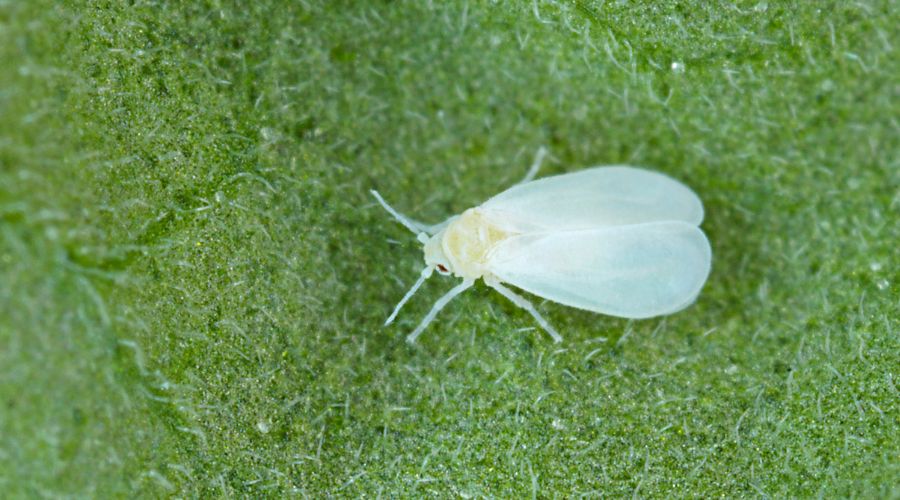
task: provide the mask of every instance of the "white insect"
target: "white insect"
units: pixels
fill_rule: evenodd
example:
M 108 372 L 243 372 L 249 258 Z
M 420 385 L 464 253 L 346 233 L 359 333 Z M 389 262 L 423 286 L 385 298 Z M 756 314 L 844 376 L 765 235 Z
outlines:
M 538 312 L 531 303 L 502 284 L 508 283 L 538 296 L 568 306 L 625 318 L 645 318 L 677 312 L 694 302 L 710 272 L 711 248 L 699 225 L 704 217 L 701 201 L 688 187 L 662 174 L 627 166 L 598 167 L 532 181 L 546 152 L 542 147 L 524 181 L 459 215 L 432 226 L 409 219 L 389 206 L 374 189 L 372 193 L 383 207 L 423 243 L 425 266 L 418 280 L 396 306 L 384 325 L 391 324 L 404 304 L 433 272 L 458 276 L 463 281 L 441 297 L 407 339 L 412 344 L 442 308 L 471 285 L 479 278 L 524 310 L 528 311 L 557 343 L 563 338 Z

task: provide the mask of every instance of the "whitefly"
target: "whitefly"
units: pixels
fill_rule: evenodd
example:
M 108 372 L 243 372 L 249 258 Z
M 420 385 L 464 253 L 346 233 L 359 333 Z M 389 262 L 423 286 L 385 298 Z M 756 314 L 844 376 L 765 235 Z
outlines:
M 425 267 L 417 281 L 397 305 L 385 323 L 390 325 L 406 302 L 433 273 L 458 276 L 462 281 L 440 298 L 407 339 L 413 343 L 445 305 L 480 279 L 512 302 L 530 313 L 557 343 L 563 339 L 528 300 L 507 287 L 506 283 L 545 299 L 576 308 L 620 317 L 637 319 L 672 314 L 694 303 L 710 271 L 712 249 L 699 226 L 705 214 L 699 197 L 685 185 L 665 175 L 631 166 L 602 166 L 532 181 L 546 150 L 541 148 L 525 180 L 479 205 L 436 225 L 423 224 L 394 211 L 375 190 L 371 193 L 394 218 L 417 235 L 424 248 Z

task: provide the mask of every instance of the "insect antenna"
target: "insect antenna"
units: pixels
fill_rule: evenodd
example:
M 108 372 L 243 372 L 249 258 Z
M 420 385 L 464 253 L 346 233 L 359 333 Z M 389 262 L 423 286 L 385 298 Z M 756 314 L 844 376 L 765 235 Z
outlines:
M 393 311 L 384 324 L 386 326 L 390 324 L 395 319 L 403 305 L 409 300 L 425 281 L 427 279 L 431 276 L 434 270 L 434 266 L 426 266 L 421 273 L 419 278 L 406 294 L 404 296 L 396 306 Z
M 423 224 L 417 222 L 405 216 L 394 209 L 384 200 L 376 190 L 370 190 L 371 194 L 374 196 L 384 209 L 390 213 L 398 222 L 418 236 L 421 233 L 425 232 L 426 228 Z

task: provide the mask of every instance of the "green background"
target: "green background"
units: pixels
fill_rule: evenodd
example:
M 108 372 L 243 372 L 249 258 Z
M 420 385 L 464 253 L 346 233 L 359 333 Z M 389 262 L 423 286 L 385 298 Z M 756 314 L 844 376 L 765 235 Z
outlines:
M 900 45 L 893 1 L 781 2 L 475 1 L 9 1 L 0 1 L 0 440 L 0 486 L 8 496 L 331 495 L 564 496 L 587 494 L 654 496 L 806 496 L 900 497 L 898 242 L 900 207 Z M 527 314 L 481 284 L 454 301 L 413 347 L 403 339 L 454 280 L 433 277 L 390 328 L 380 325 L 422 267 L 421 247 L 367 193 L 375 187 L 400 210 L 434 223 L 486 199 L 520 179 L 540 145 L 551 151 L 541 175 L 618 162 L 655 168 L 689 184 L 704 201 L 714 269 L 696 305 L 667 318 L 627 321 L 536 301 L 566 340 L 554 345 Z

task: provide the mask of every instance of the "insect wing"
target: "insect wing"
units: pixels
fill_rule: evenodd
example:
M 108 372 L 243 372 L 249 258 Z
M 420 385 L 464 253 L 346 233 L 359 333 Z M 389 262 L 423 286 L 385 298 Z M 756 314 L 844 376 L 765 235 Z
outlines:
M 504 227 L 516 232 L 583 229 L 661 221 L 679 221 L 698 226 L 703 218 L 703 206 L 696 194 L 683 184 L 662 174 L 628 166 L 614 166 L 593 168 L 516 185 L 486 201 L 479 209 Z
M 711 252 L 709 244 L 701 230 L 692 224 L 676 221 L 610 227 L 586 230 L 523 234 L 509 238 L 494 248 L 488 257 L 488 269 L 499 279 L 543 298 L 569 306 L 626 318 L 643 318 L 666 314 L 680 310 L 694 301 L 707 277 L 710 269 Z

